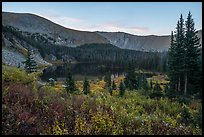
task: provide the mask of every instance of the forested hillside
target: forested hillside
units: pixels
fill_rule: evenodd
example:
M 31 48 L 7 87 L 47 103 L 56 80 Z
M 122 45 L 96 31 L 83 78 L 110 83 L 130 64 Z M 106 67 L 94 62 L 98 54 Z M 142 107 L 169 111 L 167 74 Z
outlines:
M 130 63 L 140 69 L 146 69 L 158 71 L 166 71 L 167 59 L 167 52 L 144 52 L 132 50 L 122 49 L 110 44 L 87 44 L 76 47 L 72 47 L 58 46 L 53 44 L 46 39 L 41 35 L 37 33 L 35 34 L 28 34 L 30 33 L 25 34 L 22 32 L 10 26 L 2 26 L 4 36 L 9 39 L 15 39 L 12 37 L 15 37 L 27 43 L 27 45 L 29 45 L 32 47 L 25 47 L 28 48 L 35 48 L 40 52 L 42 57 L 48 61 L 49 61 L 48 56 L 49 55 L 55 56 L 57 60 L 63 60 L 65 55 L 68 59 L 66 60 L 75 60 L 79 62 L 87 62 L 108 63 L 112 63 L 126 66 L 129 62 Z

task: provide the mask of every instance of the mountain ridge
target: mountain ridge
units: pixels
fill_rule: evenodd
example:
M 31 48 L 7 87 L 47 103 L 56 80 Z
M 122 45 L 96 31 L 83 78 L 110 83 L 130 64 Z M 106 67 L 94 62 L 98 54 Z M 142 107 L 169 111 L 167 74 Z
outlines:
M 94 32 L 80 31 L 67 28 L 66 28 L 51 21 L 43 17 L 41 17 L 37 15 L 29 13 L 18 13 L 2 12 L 2 24 L 14 27 L 26 32 L 35 33 L 40 33 L 47 34 L 47 35 L 56 39 L 62 39 L 64 42 L 65 43 L 60 45 L 75 45 L 77 46 L 82 44 L 91 43 L 108 43 L 106 39 L 95 33 Z M 83 40 L 85 39 L 86 41 Z
M 38 33 L 42 34 L 46 34 L 45 38 L 48 39 L 50 38 L 53 39 L 53 44 L 59 45 L 62 46 L 75 47 L 81 45 L 95 43 L 99 43 L 112 44 L 120 48 L 125 49 L 129 49 L 133 50 L 153 52 L 158 51 L 167 51 L 170 45 L 170 35 L 144 35 L 146 36 L 141 35 L 137 35 L 131 34 L 124 32 L 112 32 L 96 31 L 92 32 L 88 31 L 82 31 L 68 28 L 57 24 L 46 18 L 36 15 L 32 13 L 18 13 L 6 12 L 2 12 L 2 25 L 15 27 L 16 28 L 20 29 L 21 31 L 28 32 L 34 34 Z M 201 39 L 201 45 L 202 43 L 202 30 L 198 30 L 199 34 L 198 35 Z

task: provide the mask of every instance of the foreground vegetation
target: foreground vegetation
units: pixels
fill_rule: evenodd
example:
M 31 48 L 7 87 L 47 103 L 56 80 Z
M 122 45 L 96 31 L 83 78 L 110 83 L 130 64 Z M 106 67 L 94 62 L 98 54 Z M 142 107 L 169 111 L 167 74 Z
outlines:
M 79 90 L 72 94 L 67 94 L 66 90 L 62 88 L 57 84 L 54 86 L 47 85 L 43 87 L 38 87 L 37 82 L 39 74 L 38 72 L 28 74 L 23 70 L 6 66 L 2 66 L 2 97 L 2 134 L 52 134 L 57 135 L 72 134 L 76 135 L 97 134 L 108 134 L 127 135 L 131 134 L 142 135 L 187 135 L 202 134 L 202 101 L 197 99 L 191 98 L 186 101 L 176 98 L 169 99 L 165 94 L 161 97 L 154 96 L 150 97 L 152 90 L 145 90 L 141 89 L 135 90 L 126 90 L 123 97 L 119 97 L 119 83 L 123 78 L 119 78 L 115 79 L 117 89 L 113 90 L 112 97 L 109 92 L 109 91 L 104 88 L 105 84 L 104 80 L 96 82 L 90 82 L 90 92 L 87 96 L 82 93 L 83 86 L 82 82 L 77 82 L 76 85 Z

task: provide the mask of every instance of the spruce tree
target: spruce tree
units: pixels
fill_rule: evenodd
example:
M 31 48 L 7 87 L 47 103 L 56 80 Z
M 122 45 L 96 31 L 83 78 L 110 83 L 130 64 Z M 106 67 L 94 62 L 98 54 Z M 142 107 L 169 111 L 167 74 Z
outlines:
M 121 97 L 124 96 L 126 87 L 125 86 L 124 82 L 121 80 L 119 88 L 119 92 Z
M 170 43 L 171 43 L 169 50 L 168 65 L 168 76 L 170 79 L 170 88 L 172 92 L 175 91 L 177 91 L 177 74 L 178 76 L 177 72 L 178 74 L 177 69 L 178 71 L 177 66 L 176 62 L 177 64 L 176 55 L 177 53 L 176 48 L 173 32 L 172 30 L 171 32 L 171 39 Z
M 133 65 L 129 64 L 128 67 L 128 69 L 124 82 L 126 86 L 126 88 L 128 88 L 130 90 L 136 89 L 137 90 L 139 85 L 138 78 L 135 72 L 135 69 Z
M 106 73 L 104 80 L 106 82 L 105 86 L 108 90 L 111 86 L 111 75 L 109 71 L 108 73 Z
M 185 32 L 184 29 L 184 22 L 182 14 L 181 15 L 179 20 L 177 23 L 175 38 L 175 41 L 174 39 L 173 32 L 171 35 L 171 44 L 169 52 L 169 64 L 168 62 L 169 68 L 169 75 L 171 83 L 171 85 L 170 83 L 172 89 L 175 89 L 175 91 L 180 94 L 184 86 L 184 80 L 185 61 L 184 57 L 185 51 L 185 44 L 184 37 Z M 175 88 L 174 87 L 175 85 Z
M 184 90 L 183 86 L 184 88 L 184 77 L 185 61 L 184 57 L 185 51 L 185 39 L 184 39 L 185 37 L 184 22 L 182 15 L 183 14 L 181 14 L 178 26 L 177 27 L 176 40 L 175 45 L 176 43 L 176 53 L 178 53 L 174 56 L 176 56 L 177 67 L 175 68 L 177 68 L 178 78 L 178 85 L 177 90 L 180 95 L 183 88 Z
M 109 90 L 110 95 L 112 96 L 113 91 L 112 87 L 109 87 L 108 92 Z
M 85 78 L 83 86 L 83 92 L 86 96 L 89 92 L 90 94 L 90 86 L 89 82 L 85 76 Z
M 201 58 L 201 46 L 199 42 L 200 40 L 196 34 L 197 34 L 197 32 L 194 27 L 194 21 L 193 21 L 191 13 L 189 12 L 187 19 L 185 23 L 185 30 L 184 27 L 184 23 L 182 15 L 181 16 L 177 24 L 175 38 L 175 40 L 172 32 L 171 37 L 171 45 L 169 50 L 168 71 L 168 75 L 170 79 L 170 87 L 171 91 L 175 91 L 178 93 L 182 94 L 187 95 L 187 93 L 201 93 L 202 88 L 201 87 L 201 82 L 200 82 L 202 78 L 201 73 L 202 75 L 201 61 L 200 56 Z
M 33 56 L 33 51 L 29 50 L 28 51 L 28 55 L 26 61 L 24 62 L 25 64 L 25 68 L 28 73 L 36 72 L 37 70 L 37 64 L 34 59 Z
M 110 95 L 112 95 L 112 91 L 111 82 L 111 75 L 109 71 L 108 74 L 107 72 L 104 79 L 106 83 L 105 86 L 108 91 L 109 91 Z
M 142 73 L 143 74 L 139 74 L 138 79 L 138 87 L 141 89 L 147 90 L 148 88 L 148 83 L 145 75 Z
M 117 87 L 114 80 L 113 79 L 112 85 L 112 89 L 115 90 L 117 89 Z
M 151 78 L 150 80 L 150 88 L 152 91 L 153 87 L 153 83 Z
M 185 33 L 185 84 L 184 95 L 186 95 L 188 91 L 192 91 L 201 90 L 201 89 L 196 88 L 199 87 L 199 81 L 201 81 L 201 76 L 199 72 L 201 72 L 201 68 L 200 70 L 199 65 L 200 48 L 201 47 L 200 42 L 200 38 L 198 38 L 196 29 L 194 27 L 195 24 L 191 14 L 189 11 L 186 22 L 185 23 L 186 28 Z
M 68 72 L 65 84 L 66 88 L 65 88 L 68 94 L 69 93 L 73 93 L 76 89 L 75 83 L 72 77 L 70 70 L 68 68 Z

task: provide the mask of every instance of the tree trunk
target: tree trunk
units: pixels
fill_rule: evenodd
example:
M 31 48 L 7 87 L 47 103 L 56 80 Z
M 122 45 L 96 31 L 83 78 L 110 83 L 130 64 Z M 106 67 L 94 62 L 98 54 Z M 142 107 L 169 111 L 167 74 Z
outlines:
M 184 95 L 188 94 L 187 93 L 187 73 L 185 76 L 185 84 Z
M 178 87 L 176 83 L 175 85 L 175 90 L 177 93 L 178 89 L 177 87 Z
M 178 87 L 178 91 L 180 94 L 180 77 L 179 75 Z

